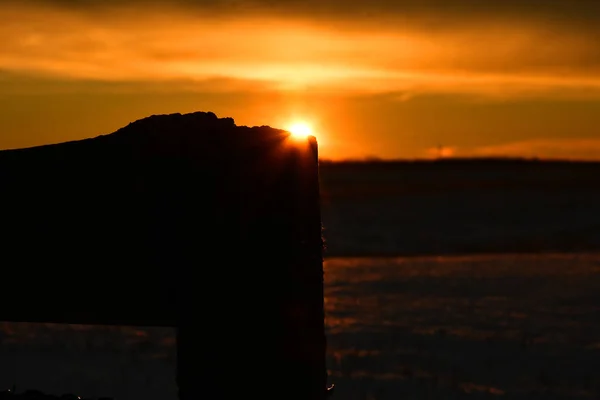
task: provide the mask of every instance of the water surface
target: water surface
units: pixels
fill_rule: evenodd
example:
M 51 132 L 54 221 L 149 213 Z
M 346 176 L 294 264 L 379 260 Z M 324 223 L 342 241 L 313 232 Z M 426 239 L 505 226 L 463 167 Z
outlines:
M 417 398 L 425 399 L 472 398 L 543 399 L 598 398 L 600 392 L 600 254 L 575 254 L 450 256 L 446 257 L 360 258 L 330 258 L 325 263 L 325 293 L 329 372 L 337 387 L 335 397 L 340 400 Z M 0 333 L 0 387 L 33 388 L 57 394 L 72 392 L 86 396 L 112 396 L 123 399 L 176 399 L 174 334 L 171 329 L 2 323 Z M 232 374 L 244 374 L 236 369 L 232 359 Z M 248 315 L 231 315 L 246 322 Z

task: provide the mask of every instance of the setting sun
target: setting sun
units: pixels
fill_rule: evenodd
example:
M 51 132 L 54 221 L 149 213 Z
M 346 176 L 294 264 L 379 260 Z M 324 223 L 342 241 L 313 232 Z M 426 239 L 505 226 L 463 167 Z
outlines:
M 297 122 L 290 125 L 287 130 L 291 133 L 293 137 L 302 139 L 307 137 L 311 135 L 312 133 L 312 128 L 307 124 L 303 122 Z

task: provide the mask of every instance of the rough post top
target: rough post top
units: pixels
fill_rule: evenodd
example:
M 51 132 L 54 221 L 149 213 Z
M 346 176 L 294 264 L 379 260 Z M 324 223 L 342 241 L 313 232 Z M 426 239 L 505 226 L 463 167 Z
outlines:
M 194 112 L 185 114 L 178 113 L 154 115 L 132 122 L 112 133 L 103 135 L 93 138 L 21 149 L 0 150 L 0 156 L 18 153 L 54 148 L 58 146 L 84 146 L 88 144 L 108 141 L 112 143 L 118 142 L 143 143 L 149 144 L 159 142 L 167 147 L 171 144 L 189 144 L 193 142 L 198 146 L 226 152 L 231 149 L 247 146 L 252 146 L 290 139 L 290 132 L 268 126 L 236 126 L 234 119 L 229 117 L 220 118 L 212 112 Z M 305 142 L 316 146 L 316 139 L 310 135 Z

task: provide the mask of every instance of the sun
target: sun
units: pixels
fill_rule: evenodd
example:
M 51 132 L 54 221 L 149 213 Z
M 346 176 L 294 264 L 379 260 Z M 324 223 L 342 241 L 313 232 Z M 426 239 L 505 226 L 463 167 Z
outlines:
M 295 122 L 291 124 L 290 124 L 288 128 L 287 129 L 291 134 L 294 138 L 303 139 L 307 138 L 308 136 L 312 135 L 312 129 L 310 125 L 304 122 Z

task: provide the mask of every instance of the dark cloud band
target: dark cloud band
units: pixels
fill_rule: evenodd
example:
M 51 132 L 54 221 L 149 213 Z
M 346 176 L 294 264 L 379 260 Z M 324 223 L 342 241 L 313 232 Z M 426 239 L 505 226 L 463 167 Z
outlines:
M 125 3 L 121 0 L 6 0 L 2 3 L 27 4 L 44 4 L 72 8 L 103 7 L 118 7 L 126 4 L 133 6 L 137 4 L 146 6 L 175 5 L 192 7 L 208 11 L 223 12 L 233 12 L 237 10 L 270 12 L 277 13 L 299 13 L 305 15 L 315 15 L 368 17 L 380 13 L 392 13 L 409 16 L 429 15 L 450 16 L 511 16 L 565 19 L 580 21 L 600 20 L 600 2 L 593 0 L 505 0 L 496 2 L 476 0 L 382 0 L 360 1 L 334 0 L 167 0 L 129 0 Z

